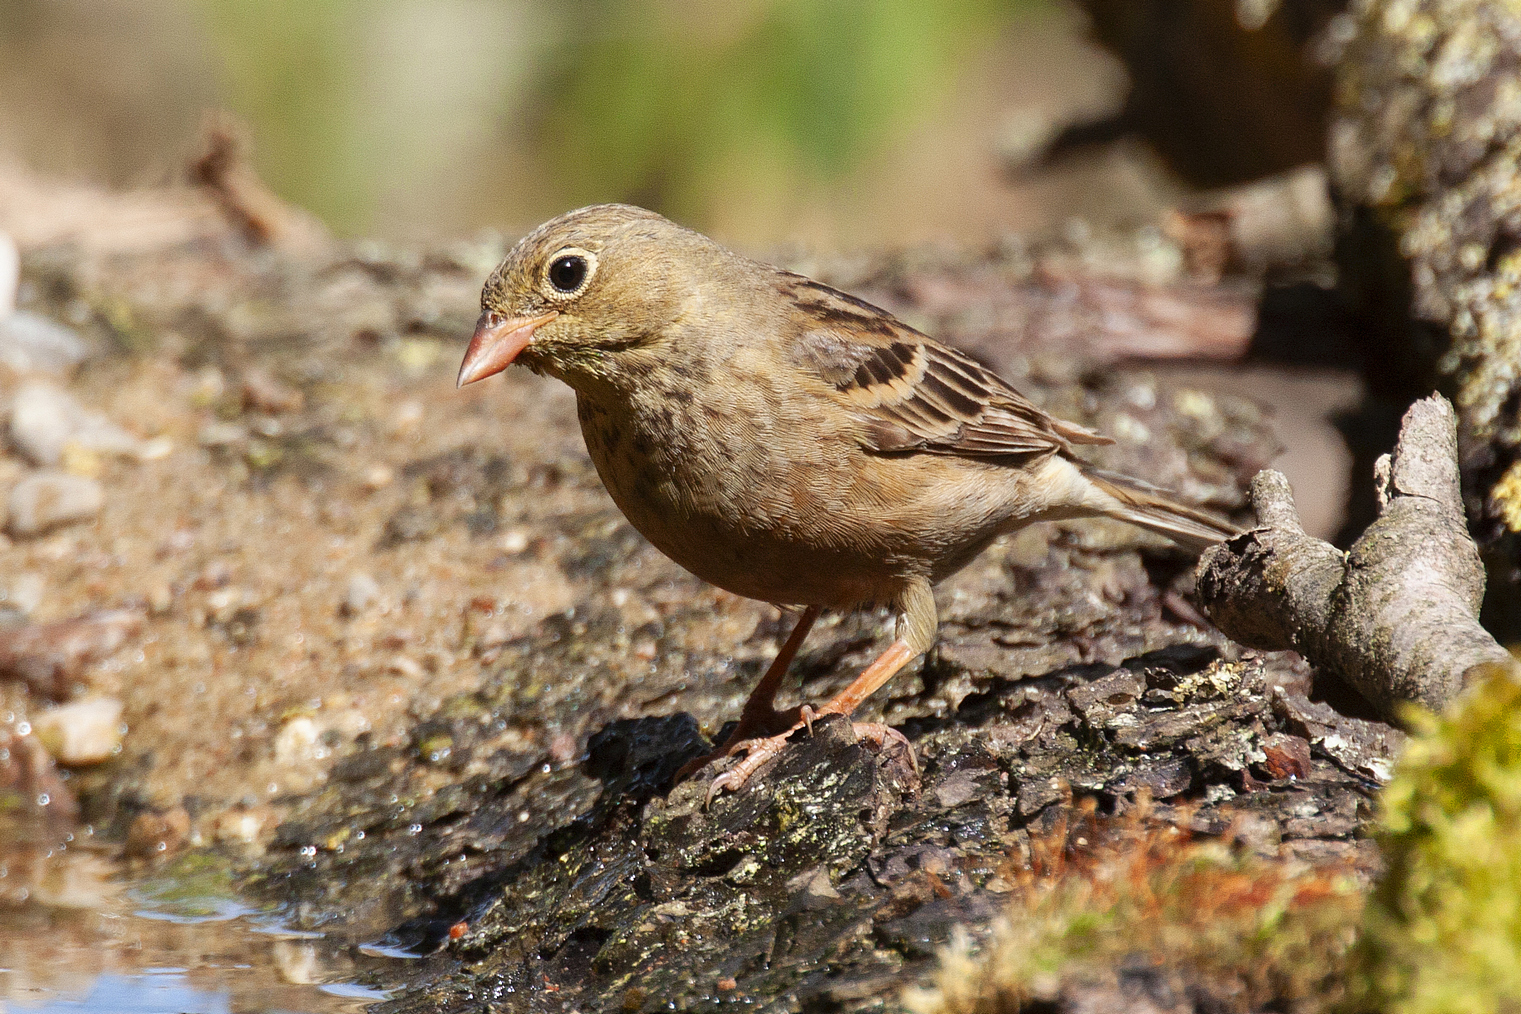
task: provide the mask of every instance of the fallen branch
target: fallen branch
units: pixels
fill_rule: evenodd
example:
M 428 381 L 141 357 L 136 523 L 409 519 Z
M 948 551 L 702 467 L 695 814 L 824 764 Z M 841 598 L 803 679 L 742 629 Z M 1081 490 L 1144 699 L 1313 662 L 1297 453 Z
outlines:
M 1288 483 L 1280 473 L 1266 469 L 1254 479 L 1249 496 L 1260 523 L 1254 528 L 1206 552 L 1200 564 L 1199 592 L 1213 621 L 1226 634 L 1249 647 L 1270 650 L 1293 648 L 1313 663 L 1344 678 L 1383 713 L 1392 717 L 1399 702 L 1413 701 L 1437 710 L 1463 688 L 1473 667 L 1486 663 L 1508 663 L 1509 655 L 1476 620 L 1484 588 L 1484 569 L 1465 522 L 1459 485 L 1455 417 L 1451 405 L 1438 395 L 1413 404 L 1405 415 L 1394 454 L 1381 457 L 1375 469 L 1381 513 L 1346 554 L 1303 532 Z
M 328 233 L 313 216 L 284 202 L 256 175 L 249 158 L 246 130 L 227 114 L 213 113 L 207 116 L 203 131 L 203 150 L 190 164 L 191 181 L 205 187 L 217 201 L 226 217 L 255 245 L 275 245 L 297 254 L 320 252 L 328 247 Z

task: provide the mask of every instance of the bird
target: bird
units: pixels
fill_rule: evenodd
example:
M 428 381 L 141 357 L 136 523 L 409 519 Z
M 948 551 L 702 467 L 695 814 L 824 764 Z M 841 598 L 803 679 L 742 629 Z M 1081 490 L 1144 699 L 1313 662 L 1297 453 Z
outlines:
M 745 257 L 652 211 L 624 204 L 600 204 L 564 213 L 522 237 L 484 282 L 479 319 L 460 366 L 458 387 L 481 381 L 516 363 L 571 387 L 588 454 L 613 501 L 646 540 L 695 576 L 738 595 L 801 611 L 795 626 L 745 704 L 735 729 L 712 753 L 686 764 L 678 780 L 727 755 L 744 756 L 711 782 L 706 797 L 739 789 L 802 728 L 824 714 L 851 715 L 861 703 L 933 644 L 938 628 L 933 586 L 969 563 L 997 537 L 1038 521 L 1098 517 L 1118 519 L 1166 536 L 1193 552 L 1237 534 L 1232 525 L 1141 481 L 1084 463 L 1075 448 L 1115 442 L 1087 427 L 1049 415 L 981 362 L 920 332 L 877 306 L 805 276 Z M 822 612 L 885 604 L 893 613 L 892 642 L 851 684 L 821 705 L 778 709 L 773 700 L 798 649 Z M 880 746 L 903 735 L 887 726 L 856 722 L 855 731 Z

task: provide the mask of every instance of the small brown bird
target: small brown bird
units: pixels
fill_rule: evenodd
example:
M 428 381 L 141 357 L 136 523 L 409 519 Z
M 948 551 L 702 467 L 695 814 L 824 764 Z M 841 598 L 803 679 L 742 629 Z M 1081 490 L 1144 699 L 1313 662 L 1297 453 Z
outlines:
M 716 752 L 686 769 L 743 749 L 748 756 L 713 782 L 708 794 L 741 786 L 804 723 L 823 713 L 846 715 L 931 645 L 938 627 L 932 585 L 962 568 L 996 537 L 1036 521 L 1099 516 L 1122 519 L 1196 549 L 1234 534 L 1228 525 L 1126 477 L 1098 471 L 1074 456 L 1073 445 L 1113 443 L 1088 428 L 1050 416 L 980 363 L 924 335 L 880 308 L 803 276 L 742 257 L 648 210 L 599 204 L 548 221 L 519 242 L 485 283 L 479 321 L 458 374 L 460 386 L 492 376 L 515 362 L 564 381 L 575 391 L 581 427 L 591 459 L 616 504 L 648 540 L 691 573 L 739 595 L 804 609 L 795 628 L 743 709 L 738 727 Z M 772 701 L 789 665 L 821 609 L 887 603 L 895 612 L 895 641 L 851 685 L 820 707 L 776 711 Z M 903 737 L 883 726 L 856 726 L 875 740 Z

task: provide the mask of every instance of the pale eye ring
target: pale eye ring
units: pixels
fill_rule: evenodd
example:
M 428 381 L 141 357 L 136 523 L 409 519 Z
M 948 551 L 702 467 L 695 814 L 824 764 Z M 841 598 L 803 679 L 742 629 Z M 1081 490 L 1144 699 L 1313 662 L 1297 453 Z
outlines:
M 584 288 L 595 268 L 595 258 L 589 252 L 576 248 L 567 248 L 556 253 L 549 261 L 545 274 L 548 285 L 553 294 L 561 297 L 574 295 Z

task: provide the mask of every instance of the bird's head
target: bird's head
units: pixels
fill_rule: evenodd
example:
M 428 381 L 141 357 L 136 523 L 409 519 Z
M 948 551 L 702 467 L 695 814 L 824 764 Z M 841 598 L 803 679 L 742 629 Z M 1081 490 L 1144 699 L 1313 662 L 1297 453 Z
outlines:
M 553 219 L 523 238 L 489 277 L 482 292 L 482 312 L 457 377 L 460 386 L 495 375 L 516 362 L 571 382 L 613 373 L 620 355 L 653 344 L 683 310 L 682 266 L 710 251 L 720 255 L 722 248 L 652 212 L 628 205 L 608 204 L 582 208 Z

